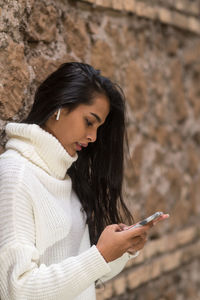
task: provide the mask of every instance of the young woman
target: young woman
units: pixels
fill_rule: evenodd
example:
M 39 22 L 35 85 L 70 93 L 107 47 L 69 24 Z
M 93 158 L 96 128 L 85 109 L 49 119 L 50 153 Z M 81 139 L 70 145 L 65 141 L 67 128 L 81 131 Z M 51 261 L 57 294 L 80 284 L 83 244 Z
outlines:
M 124 137 L 125 124 L 124 119 L 124 98 L 120 89 L 108 79 L 100 75 L 99 71 L 86 64 L 78 63 L 66 63 L 46 79 L 41 85 L 36 92 L 34 103 L 31 111 L 27 118 L 20 123 L 10 123 L 5 127 L 9 139 L 6 145 L 6 150 L 0 157 L 0 300 L 60 300 L 75 299 L 95 300 L 95 281 L 109 279 L 121 271 L 130 257 L 144 246 L 146 239 L 146 234 L 150 226 L 129 230 L 124 230 L 122 214 L 131 223 L 131 216 L 123 201 L 122 192 Z

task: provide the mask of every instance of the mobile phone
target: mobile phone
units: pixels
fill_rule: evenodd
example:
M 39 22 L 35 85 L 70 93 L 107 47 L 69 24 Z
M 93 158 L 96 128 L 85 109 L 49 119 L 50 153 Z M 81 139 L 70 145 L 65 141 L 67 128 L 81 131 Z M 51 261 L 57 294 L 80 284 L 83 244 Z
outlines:
M 150 222 L 154 220 L 163 215 L 163 212 L 157 212 L 147 218 L 135 224 L 127 229 L 127 230 L 140 227 L 146 225 Z

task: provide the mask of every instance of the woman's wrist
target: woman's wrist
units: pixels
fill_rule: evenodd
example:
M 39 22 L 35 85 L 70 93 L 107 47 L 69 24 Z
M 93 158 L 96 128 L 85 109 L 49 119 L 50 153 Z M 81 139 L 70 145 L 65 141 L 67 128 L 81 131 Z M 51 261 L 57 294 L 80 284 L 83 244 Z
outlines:
M 109 262 L 104 252 L 98 244 L 97 243 L 96 247 L 99 252 L 106 262 L 107 264 Z

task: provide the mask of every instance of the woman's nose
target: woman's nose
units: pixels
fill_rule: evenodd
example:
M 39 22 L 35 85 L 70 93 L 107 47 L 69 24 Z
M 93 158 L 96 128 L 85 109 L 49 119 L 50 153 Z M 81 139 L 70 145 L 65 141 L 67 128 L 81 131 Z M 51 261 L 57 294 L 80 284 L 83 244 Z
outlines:
M 95 142 L 97 137 L 97 130 L 94 130 L 92 131 L 87 134 L 87 140 L 90 142 Z

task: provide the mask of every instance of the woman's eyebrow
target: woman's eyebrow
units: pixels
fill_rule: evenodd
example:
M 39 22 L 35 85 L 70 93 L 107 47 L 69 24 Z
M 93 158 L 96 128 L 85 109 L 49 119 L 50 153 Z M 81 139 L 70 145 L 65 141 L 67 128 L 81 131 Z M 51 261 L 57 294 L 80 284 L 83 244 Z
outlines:
M 91 116 L 92 115 L 97 119 L 98 123 L 101 123 L 103 121 L 101 119 L 97 114 L 90 112 Z

